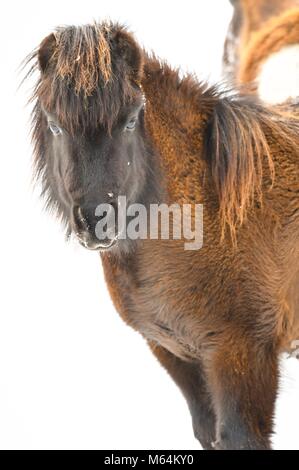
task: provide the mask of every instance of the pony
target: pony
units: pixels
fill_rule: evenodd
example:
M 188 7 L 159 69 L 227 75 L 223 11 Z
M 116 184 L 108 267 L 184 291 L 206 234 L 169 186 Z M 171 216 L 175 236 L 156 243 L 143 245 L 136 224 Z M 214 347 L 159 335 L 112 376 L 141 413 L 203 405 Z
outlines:
M 32 124 L 36 176 L 40 179 L 48 206 L 54 208 L 66 226 L 68 233 L 73 233 L 85 247 L 100 254 L 110 295 L 122 319 L 144 337 L 154 355 L 180 388 L 189 406 L 195 435 L 204 449 L 270 449 L 273 429 L 273 416 L 279 380 L 279 355 L 284 351 L 292 351 L 292 341 L 299 337 L 299 159 L 298 114 L 288 107 L 268 108 L 253 96 L 219 86 L 209 86 L 190 75 L 181 76 L 179 71 L 141 48 L 132 34 L 119 23 L 100 22 L 88 25 L 61 27 L 46 37 L 28 58 L 29 74 L 37 72 L 39 76 L 32 97 L 34 104 Z M 203 205 L 204 246 L 197 250 L 184 250 L 184 239 L 145 238 L 127 240 L 120 237 L 122 227 L 118 224 L 113 234 L 108 230 L 112 223 L 107 217 L 107 237 L 102 241 L 96 235 L 96 205 L 106 203 L 117 213 L 119 195 L 125 196 L 128 204 L 141 203 L 147 208 L 152 204 Z
M 223 60 L 225 76 L 231 81 L 233 80 L 236 84 L 253 84 L 251 91 L 258 94 L 262 100 L 270 104 L 279 104 L 291 99 L 296 99 L 299 95 L 299 76 L 298 72 L 299 62 L 299 0 L 273 0 L 269 2 L 265 0 L 231 0 L 234 7 L 233 16 L 226 39 Z

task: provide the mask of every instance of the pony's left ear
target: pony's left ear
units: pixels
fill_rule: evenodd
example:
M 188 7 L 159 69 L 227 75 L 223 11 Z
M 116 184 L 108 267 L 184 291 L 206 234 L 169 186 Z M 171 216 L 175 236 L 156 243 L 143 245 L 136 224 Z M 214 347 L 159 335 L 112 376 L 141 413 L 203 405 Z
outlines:
M 55 35 L 53 33 L 49 35 L 41 42 L 38 52 L 38 61 L 40 69 L 43 73 L 47 70 L 50 60 L 54 53 L 57 44 L 56 41 Z
M 122 59 L 127 64 L 131 78 L 138 83 L 141 80 L 143 71 L 143 54 L 141 49 L 134 39 L 131 34 L 124 30 L 118 30 L 115 34 L 114 41 L 117 52 Z

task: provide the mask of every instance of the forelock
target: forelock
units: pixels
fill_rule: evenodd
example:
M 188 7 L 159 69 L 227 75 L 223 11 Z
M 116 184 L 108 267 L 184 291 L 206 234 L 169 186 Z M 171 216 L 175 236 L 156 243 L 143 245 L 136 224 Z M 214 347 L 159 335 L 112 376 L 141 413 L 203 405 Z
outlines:
M 129 47 L 139 49 L 137 45 L 123 26 L 106 23 L 78 26 L 71 26 L 57 29 L 54 34 L 55 40 L 55 45 L 46 70 L 41 76 L 36 89 L 36 95 L 46 109 L 56 115 L 60 123 L 71 132 L 81 131 L 101 125 L 111 129 L 123 106 L 134 100 L 138 91 L 138 78 L 135 77 L 123 51 L 116 43 L 117 35 L 122 34 L 129 40 Z

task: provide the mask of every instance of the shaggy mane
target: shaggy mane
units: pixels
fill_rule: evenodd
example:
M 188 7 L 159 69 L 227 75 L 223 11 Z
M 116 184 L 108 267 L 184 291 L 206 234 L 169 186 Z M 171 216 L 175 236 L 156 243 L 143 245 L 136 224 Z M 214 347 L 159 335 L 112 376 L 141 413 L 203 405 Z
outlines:
M 264 191 L 272 189 L 275 181 L 275 165 L 274 152 L 278 155 L 285 150 L 299 160 L 299 106 L 294 106 L 291 113 L 291 107 L 268 108 L 253 97 L 239 95 L 235 96 L 220 98 L 213 111 L 212 117 L 208 126 L 205 145 L 205 157 L 209 164 L 218 195 L 223 238 L 227 226 L 234 241 L 236 240 L 236 230 L 244 221 L 251 206 L 256 201 L 262 204 Z
M 290 102 L 274 108 L 264 104 L 252 94 L 251 86 L 246 85 L 233 89 L 222 83 L 212 86 L 200 81 L 193 76 L 188 74 L 181 78 L 178 70 L 174 70 L 166 63 L 153 56 L 145 61 L 145 90 L 149 90 L 150 96 L 160 89 L 159 98 L 155 98 L 155 105 L 169 108 L 174 113 L 181 113 L 180 125 L 184 125 L 182 109 L 185 114 L 185 126 L 194 124 L 194 120 L 200 119 L 204 143 L 203 154 L 198 156 L 207 163 L 216 192 L 219 206 L 222 239 L 228 229 L 234 242 L 236 241 L 237 229 L 245 220 L 250 209 L 256 201 L 262 206 L 264 193 L 273 187 L 275 182 L 275 162 L 285 153 L 292 159 L 299 162 L 299 104 Z

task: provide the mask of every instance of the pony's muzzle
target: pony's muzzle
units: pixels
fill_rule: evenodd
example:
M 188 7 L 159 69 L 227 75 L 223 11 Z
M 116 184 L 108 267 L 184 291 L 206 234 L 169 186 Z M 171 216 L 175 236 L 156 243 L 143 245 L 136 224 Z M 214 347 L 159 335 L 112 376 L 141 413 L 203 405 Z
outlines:
M 97 224 L 105 217 L 109 220 L 107 213 L 100 217 L 96 217 L 95 212 L 95 206 L 84 206 L 74 205 L 72 209 L 71 222 L 73 231 L 80 243 L 86 248 L 93 250 L 104 250 L 109 248 L 114 245 L 117 240 L 117 237 L 115 227 L 109 224 L 102 236 L 98 237 Z M 114 217 L 113 222 L 114 224 Z

